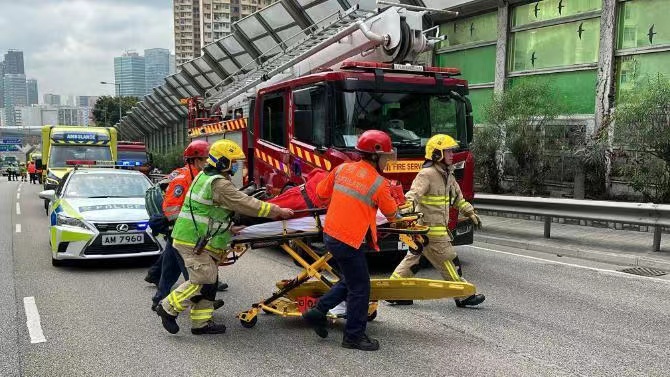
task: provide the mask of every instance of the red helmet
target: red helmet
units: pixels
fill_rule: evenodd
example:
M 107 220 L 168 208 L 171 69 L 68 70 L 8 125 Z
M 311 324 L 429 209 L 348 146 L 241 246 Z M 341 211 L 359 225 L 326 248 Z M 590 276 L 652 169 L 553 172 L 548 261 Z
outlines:
M 388 154 L 393 153 L 393 148 L 391 138 L 385 132 L 378 130 L 367 130 L 360 135 L 355 148 L 359 151 L 367 153 L 382 154 Z
M 210 146 L 206 141 L 200 140 L 195 140 L 190 143 L 186 148 L 183 155 L 184 159 L 195 158 L 207 158 L 208 156 Z

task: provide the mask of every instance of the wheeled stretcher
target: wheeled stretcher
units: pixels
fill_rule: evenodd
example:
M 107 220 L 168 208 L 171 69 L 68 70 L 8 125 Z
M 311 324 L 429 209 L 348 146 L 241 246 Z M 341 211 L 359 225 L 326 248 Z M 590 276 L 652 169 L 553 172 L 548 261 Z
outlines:
M 256 325 L 260 311 L 285 317 L 297 317 L 315 304 L 316 300 L 330 289 L 340 279 L 337 271 L 328 263 L 332 256 L 328 251 L 322 255 L 317 254 L 310 245 L 310 241 L 322 239 L 322 226 L 325 210 L 309 210 L 314 216 L 282 221 L 278 221 L 250 226 L 234 237 L 231 243 L 231 248 L 221 264 L 225 265 L 232 264 L 248 250 L 261 247 L 277 246 L 286 252 L 302 269 L 300 273 L 292 279 L 277 281 L 275 290 L 271 296 L 259 302 L 253 304 L 249 310 L 237 314 L 242 326 L 250 328 Z M 475 286 L 466 282 L 456 282 L 415 278 L 405 279 L 371 279 L 371 289 L 368 319 L 372 320 L 377 316 L 378 300 L 426 300 L 468 296 L 474 294 L 476 290 Z M 377 222 L 379 233 L 399 233 L 401 241 L 407 243 L 412 252 L 420 253 L 427 240 L 426 236 L 428 228 L 417 223 L 421 214 L 410 214 L 390 222 L 378 212 Z M 328 314 L 333 320 L 338 315 Z

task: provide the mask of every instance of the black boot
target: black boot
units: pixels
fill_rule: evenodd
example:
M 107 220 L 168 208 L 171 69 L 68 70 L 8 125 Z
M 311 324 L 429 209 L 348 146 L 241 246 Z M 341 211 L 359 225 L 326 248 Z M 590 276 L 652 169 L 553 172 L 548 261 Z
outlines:
M 469 306 L 476 306 L 484 302 L 486 297 L 482 294 L 475 294 L 462 299 L 456 298 L 454 299 L 457 307 L 462 308 Z
M 217 286 L 217 291 L 219 291 L 219 292 L 227 290 L 229 286 L 228 285 L 227 283 L 220 282 Z
M 386 300 L 387 303 L 394 305 L 413 305 L 413 300 Z
M 213 303 L 213 309 L 216 310 L 224 306 L 224 300 L 222 300 L 218 299 L 220 300 L 215 300 Z
M 364 334 L 361 338 L 355 341 L 348 340 L 345 338 L 342 343 L 343 348 L 363 350 L 364 351 L 375 351 L 379 349 L 379 343 L 376 339 L 370 338 Z
M 156 308 L 156 312 L 161 318 L 162 324 L 165 329 L 171 334 L 175 334 L 179 332 L 179 327 L 176 321 L 177 317 L 170 314 L 166 312 L 164 308 L 159 304 Z
M 226 326 L 222 324 L 217 324 L 212 321 L 208 321 L 204 327 L 198 328 L 192 328 L 191 333 L 195 335 L 216 334 L 223 334 L 226 330 Z
M 147 282 L 151 284 L 158 285 L 159 283 L 159 277 L 158 279 L 150 273 L 147 273 L 147 274 L 144 279 Z
M 310 325 L 319 337 L 324 338 L 328 337 L 327 323 L 327 316 L 318 310 L 314 308 L 307 311 L 302 314 L 303 319 Z

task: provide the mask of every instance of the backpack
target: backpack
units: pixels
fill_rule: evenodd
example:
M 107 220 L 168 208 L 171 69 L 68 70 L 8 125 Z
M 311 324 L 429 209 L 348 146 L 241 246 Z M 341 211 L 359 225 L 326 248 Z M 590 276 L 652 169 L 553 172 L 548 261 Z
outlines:
M 162 189 L 160 184 L 155 184 L 146 190 L 145 195 L 145 206 L 146 210 L 150 217 L 156 217 L 163 216 L 163 212 L 162 208 L 164 193 Z

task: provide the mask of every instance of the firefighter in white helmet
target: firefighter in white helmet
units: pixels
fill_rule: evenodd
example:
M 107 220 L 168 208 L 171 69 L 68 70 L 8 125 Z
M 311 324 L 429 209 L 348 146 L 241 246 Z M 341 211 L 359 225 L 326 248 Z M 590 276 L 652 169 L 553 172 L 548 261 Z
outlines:
M 450 208 L 456 208 L 462 214 L 471 219 L 473 225 L 477 228 L 481 226 L 481 222 L 472 205 L 464 199 L 460 188 L 453 174 L 453 150 L 458 147 L 458 143 L 451 136 L 439 134 L 430 138 L 426 145 L 425 163 L 412 183 L 410 190 L 405 195 L 406 199 L 411 202 L 418 212 L 423 213 L 422 224 L 429 226 L 428 243 L 424 248 L 422 253 L 441 274 L 445 280 L 456 281 L 464 281 L 456 252 L 452 244 L 452 239 L 448 228 Z M 418 269 L 421 255 L 409 252 L 392 273 L 391 279 L 410 278 Z M 457 307 L 474 306 L 481 304 L 485 299 L 484 294 L 475 294 L 470 296 L 455 299 Z M 411 305 L 412 300 L 396 300 L 389 303 Z

